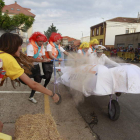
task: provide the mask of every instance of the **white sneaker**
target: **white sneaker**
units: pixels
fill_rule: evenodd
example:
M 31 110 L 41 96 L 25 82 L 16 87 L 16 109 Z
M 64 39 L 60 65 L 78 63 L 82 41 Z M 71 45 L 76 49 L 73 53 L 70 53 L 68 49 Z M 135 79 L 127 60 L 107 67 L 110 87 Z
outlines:
M 30 101 L 36 104 L 38 102 L 33 98 L 35 97 L 31 97 L 30 99 L 29 97 L 29 101 Z

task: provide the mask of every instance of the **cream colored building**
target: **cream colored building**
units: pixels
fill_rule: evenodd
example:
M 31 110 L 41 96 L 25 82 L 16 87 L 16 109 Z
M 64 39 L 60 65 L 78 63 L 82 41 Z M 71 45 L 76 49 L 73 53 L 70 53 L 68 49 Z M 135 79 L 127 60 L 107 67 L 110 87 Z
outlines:
M 87 37 L 83 37 L 81 38 L 81 42 L 90 42 L 90 36 L 85 36 Z
M 35 16 L 32 12 L 31 14 L 31 9 L 22 7 L 23 6 L 18 5 L 16 1 L 15 2 L 14 4 L 6 5 L 4 6 L 2 10 L 2 14 L 4 14 L 8 9 L 9 16 L 11 17 L 17 14 L 23 13 L 24 14 L 28 16 L 30 16 L 34 18 Z M 27 41 L 32 34 L 33 32 L 33 27 L 29 28 L 27 32 L 22 32 L 21 30 L 19 31 L 17 30 L 11 32 L 16 33 L 18 34 L 22 37 L 24 42 L 28 42 Z M 3 34 L 3 31 L 0 31 L 0 35 Z
M 111 19 L 104 22 L 98 24 L 91 27 L 90 28 L 90 39 L 96 39 L 94 38 L 98 39 L 99 43 L 100 44 L 110 48 L 113 48 L 115 43 L 115 37 L 116 35 L 125 34 L 129 34 L 133 33 L 140 32 L 140 19 L 138 18 L 119 17 L 118 17 Z
M 62 45 L 65 46 L 69 45 L 68 39 L 67 38 L 63 38 L 62 41 Z

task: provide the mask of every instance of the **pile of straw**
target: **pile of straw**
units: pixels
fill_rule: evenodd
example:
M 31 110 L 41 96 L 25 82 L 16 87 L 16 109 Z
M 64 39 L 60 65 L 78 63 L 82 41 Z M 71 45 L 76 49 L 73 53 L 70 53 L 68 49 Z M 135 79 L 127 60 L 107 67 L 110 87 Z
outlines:
M 37 115 L 24 115 L 19 118 L 16 122 L 15 127 L 15 136 L 16 140 L 61 140 L 61 138 L 57 130 L 56 125 L 51 115 L 39 114 L 35 114 Z

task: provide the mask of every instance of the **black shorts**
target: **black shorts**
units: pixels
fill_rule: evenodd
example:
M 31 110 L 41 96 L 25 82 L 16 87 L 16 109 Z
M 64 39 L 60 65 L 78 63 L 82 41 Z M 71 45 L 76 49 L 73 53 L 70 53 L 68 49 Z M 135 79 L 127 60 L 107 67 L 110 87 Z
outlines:
M 36 76 L 41 76 L 41 73 L 39 64 L 36 65 L 35 64 L 31 70 L 32 73 L 33 74 L 29 75 L 29 77 L 34 78 Z
M 44 74 L 49 72 L 52 73 L 53 71 L 53 62 L 43 62 L 42 65 L 42 67 Z

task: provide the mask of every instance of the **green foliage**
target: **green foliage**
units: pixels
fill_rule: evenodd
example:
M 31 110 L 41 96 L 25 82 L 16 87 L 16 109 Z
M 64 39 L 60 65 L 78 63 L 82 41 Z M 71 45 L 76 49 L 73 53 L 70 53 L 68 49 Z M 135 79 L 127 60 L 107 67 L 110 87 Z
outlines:
M 2 14 L 2 9 L 5 5 L 5 2 L 2 0 L 0 0 L 0 17 Z
M 2 9 L 5 5 L 6 4 L 2 1 L 4 0 L 0 0 L 0 28 L 1 30 L 5 30 L 6 32 L 10 32 L 16 29 L 23 30 L 21 31 L 26 32 L 32 25 L 34 21 L 34 18 L 30 16 L 27 16 L 21 13 L 22 14 L 15 15 L 11 17 L 8 15 L 8 11 L 6 11 L 6 12 L 3 16 L 2 13 Z
M 49 39 L 52 32 L 56 32 L 57 34 L 58 30 L 59 29 L 55 29 L 57 28 L 53 25 L 53 22 L 52 24 L 49 28 L 48 26 L 48 30 L 45 32 L 44 30 L 44 33 L 48 39 Z
M 2 16 L 1 17 L 2 20 L 0 20 L 0 29 L 2 29 L 6 31 L 6 32 L 10 32 L 16 29 L 23 30 L 21 31 L 26 32 L 32 25 L 34 21 L 34 18 L 29 16 L 27 16 L 23 14 L 13 15 L 15 16 L 11 17 L 7 14 L 9 13 L 6 13 Z

